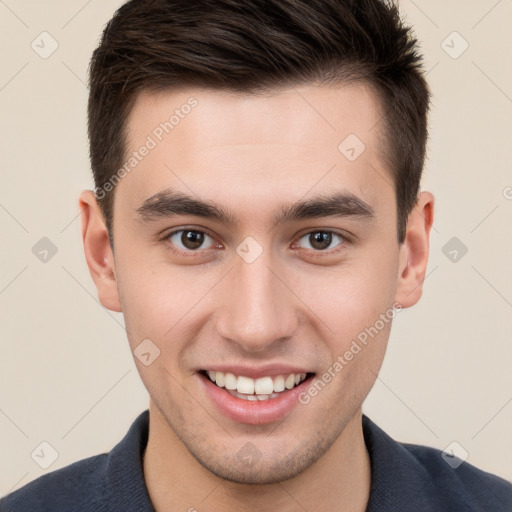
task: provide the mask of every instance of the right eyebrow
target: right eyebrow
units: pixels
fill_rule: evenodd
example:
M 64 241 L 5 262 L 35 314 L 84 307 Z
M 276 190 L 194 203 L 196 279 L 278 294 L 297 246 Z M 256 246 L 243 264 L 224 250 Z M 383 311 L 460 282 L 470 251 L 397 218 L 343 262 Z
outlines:
M 146 222 L 174 215 L 188 215 L 212 219 L 228 225 L 235 225 L 235 216 L 220 206 L 213 203 L 200 200 L 171 189 L 168 189 L 157 193 L 146 199 L 142 205 L 136 211 L 141 219 Z

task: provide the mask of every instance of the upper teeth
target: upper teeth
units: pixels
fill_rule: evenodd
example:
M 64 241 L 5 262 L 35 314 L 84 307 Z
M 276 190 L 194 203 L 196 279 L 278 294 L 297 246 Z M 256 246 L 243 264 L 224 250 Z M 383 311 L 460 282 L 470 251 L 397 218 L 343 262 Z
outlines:
M 267 376 L 256 379 L 244 376 L 236 376 L 231 373 L 225 373 L 218 371 L 207 371 L 208 375 L 211 381 L 216 383 L 220 387 L 224 387 L 228 390 L 235 390 L 239 393 L 248 394 L 265 395 L 269 395 L 275 392 L 281 392 L 285 389 L 292 389 L 306 378 L 306 373 L 297 374 L 281 375 L 274 377 Z

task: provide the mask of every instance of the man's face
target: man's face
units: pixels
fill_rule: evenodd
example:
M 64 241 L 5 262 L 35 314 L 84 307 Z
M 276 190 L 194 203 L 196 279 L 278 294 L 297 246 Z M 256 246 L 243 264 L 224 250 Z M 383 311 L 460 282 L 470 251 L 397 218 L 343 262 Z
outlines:
M 114 204 L 115 273 L 130 344 L 133 351 L 146 339 L 152 355 L 144 357 L 151 362 L 157 346 L 161 354 L 147 367 L 137 359 L 138 371 L 171 437 L 175 436 L 204 467 L 223 478 L 240 482 L 265 483 L 290 478 L 307 468 L 327 451 L 357 416 L 364 399 L 373 385 L 384 356 L 391 322 L 377 322 L 382 315 L 389 317 L 396 297 L 400 248 L 397 242 L 395 189 L 389 170 L 385 168 L 380 147 L 381 126 L 378 100 L 370 88 L 360 85 L 287 89 L 265 96 L 186 90 L 139 96 L 128 120 L 128 157 L 148 143 L 148 135 L 155 144 L 118 185 Z M 281 387 L 290 374 L 307 374 L 308 380 L 291 390 L 264 394 L 264 400 L 233 397 L 233 393 L 214 384 L 205 372 L 223 371 L 219 379 L 233 383 L 233 377 L 254 377 L 234 380 L 246 394 L 256 378 L 271 377 L 272 386 Z M 172 208 L 189 202 L 166 202 L 163 192 L 188 196 L 195 201 L 214 204 L 229 219 L 195 214 L 183 208 L 177 214 Z M 342 195 L 329 209 L 300 208 L 294 215 L 283 215 L 299 203 Z M 183 114 L 169 133 L 157 128 L 193 97 L 198 105 L 179 110 Z M 361 333 L 373 327 L 365 345 L 359 341 L 350 361 L 344 356 Z M 331 379 L 313 396 L 307 392 L 331 367 Z M 269 378 L 255 385 L 268 392 Z M 341 357 L 345 364 L 332 366 Z

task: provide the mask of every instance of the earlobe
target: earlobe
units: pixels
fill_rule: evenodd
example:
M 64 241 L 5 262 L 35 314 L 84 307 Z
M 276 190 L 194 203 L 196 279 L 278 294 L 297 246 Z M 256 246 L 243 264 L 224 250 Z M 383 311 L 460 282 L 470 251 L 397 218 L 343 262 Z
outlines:
M 85 256 L 91 276 L 97 288 L 99 300 L 103 306 L 110 310 L 118 312 L 122 311 L 120 302 L 116 279 L 114 257 L 110 244 L 107 230 L 101 209 L 93 192 L 85 189 L 80 195 L 79 206 L 82 212 L 81 229 Z
M 397 289 L 395 299 L 404 308 L 412 306 L 418 302 L 422 294 L 429 253 L 429 241 L 431 228 L 433 223 L 434 203 L 434 196 L 428 192 L 423 192 L 418 195 L 418 200 L 408 219 L 405 239 L 400 249 L 400 256 Z

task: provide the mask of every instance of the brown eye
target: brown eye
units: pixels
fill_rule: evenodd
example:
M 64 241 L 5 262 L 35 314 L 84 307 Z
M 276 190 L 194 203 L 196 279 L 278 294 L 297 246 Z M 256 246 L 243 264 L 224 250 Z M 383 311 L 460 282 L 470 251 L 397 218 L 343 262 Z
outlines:
M 331 245 L 335 240 L 339 240 L 340 243 L 336 245 L 341 245 L 344 241 L 341 235 L 330 231 L 317 231 L 306 234 L 300 240 L 306 240 L 307 246 L 304 248 L 311 249 L 318 251 L 324 251 L 329 248 L 332 248 Z
M 210 239 L 213 243 L 213 239 L 203 232 L 195 230 L 179 230 L 170 234 L 168 237 L 169 240 L 180 249 L 187 251 L 193 251 L 199 249 L 204 244 L 205 240 Z

